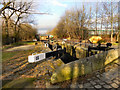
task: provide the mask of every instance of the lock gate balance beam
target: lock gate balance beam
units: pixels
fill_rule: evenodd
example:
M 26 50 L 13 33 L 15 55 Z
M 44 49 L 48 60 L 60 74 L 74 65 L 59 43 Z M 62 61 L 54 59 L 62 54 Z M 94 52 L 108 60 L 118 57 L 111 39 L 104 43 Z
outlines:
M 60 49 L 56 51 L 51 51 L 46 53 L 42 53 L 34 55 L 33 54 L 28 56 L 28 62 L 31 63 L 37 62 L 43 60 L 52 56 L 52 57 L 56 56 L 56 58 L 57 58 L 61 57 L 64 52 L 65 54 L 65 50 L 64 49 Z

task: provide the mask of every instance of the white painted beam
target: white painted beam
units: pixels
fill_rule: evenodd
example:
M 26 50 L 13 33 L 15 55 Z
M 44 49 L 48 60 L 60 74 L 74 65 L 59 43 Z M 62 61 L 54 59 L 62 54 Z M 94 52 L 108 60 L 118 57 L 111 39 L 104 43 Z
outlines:
M 42 60 L 46 58 L 46 53 L 42 53 L 40 54 L 32 55 L 28 56 L 28 62 L 31 63 L 37 62 Z

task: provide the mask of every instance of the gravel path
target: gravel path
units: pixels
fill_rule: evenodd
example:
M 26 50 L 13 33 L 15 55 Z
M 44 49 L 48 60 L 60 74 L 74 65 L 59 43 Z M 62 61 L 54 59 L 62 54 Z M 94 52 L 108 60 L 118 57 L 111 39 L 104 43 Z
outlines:
M 5 50 L 8 51 L 15 51 L 28 50 L 32 49 L 36 46 L 34 45 L 24 45 L 22 46 L 15 47 Z

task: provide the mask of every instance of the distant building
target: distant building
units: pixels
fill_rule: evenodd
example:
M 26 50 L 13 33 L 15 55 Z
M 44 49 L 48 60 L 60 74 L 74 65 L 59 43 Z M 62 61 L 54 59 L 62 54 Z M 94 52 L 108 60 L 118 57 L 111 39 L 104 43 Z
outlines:
M 111 29 L 106 30 L 104 29 L 102 30 L 98 29 L 97 32 L 98 35 L 104 35 L 105 34 L 110 35 L 111 33 Z M 90 28 L 89 33 L 91 35 L 95 35 L 96 31 L 97 30 L 91 30 Z M 117 32 L 114 28 L 113 30 L 113 34 L 117 33 Z
M 53 38 L 53 35 L 42 34 L 38 36 L 41 38 L 39 39 L 45 41 L 51 39 L 49 38 Z

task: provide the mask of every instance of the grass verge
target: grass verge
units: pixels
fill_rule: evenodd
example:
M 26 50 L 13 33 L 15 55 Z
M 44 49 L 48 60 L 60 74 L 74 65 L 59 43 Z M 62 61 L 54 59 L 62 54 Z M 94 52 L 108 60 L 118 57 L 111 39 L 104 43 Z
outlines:
M 2 52 L 2 61 L 5 61 L 14 56 L 18 55 L 21 51 L 13 51 L 11 52 Z
M 36 43 L 33 41 L 21 41 L 23 42 L 11 43 L 13 44 L 3 46 L 3 49 L 7 49 L 18 46 L 25 45 L 32 45 Z
M 34 82 L 35 78 L 19 78 L 21 79 L 17 79 L 10 82 L 4 85 L 3 88 L 34 88 L 35 86 L 33 84 L 33 80 Z

